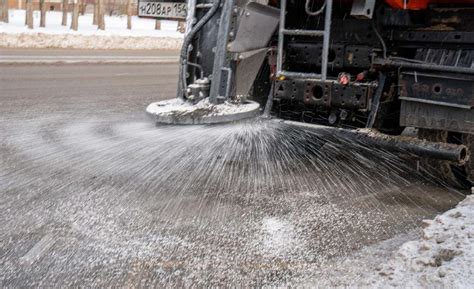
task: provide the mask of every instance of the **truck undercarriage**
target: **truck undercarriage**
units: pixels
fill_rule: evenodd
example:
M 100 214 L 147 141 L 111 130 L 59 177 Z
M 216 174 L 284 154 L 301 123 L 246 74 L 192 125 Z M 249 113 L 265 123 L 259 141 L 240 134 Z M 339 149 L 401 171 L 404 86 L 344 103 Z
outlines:
M 177 97 L 194 104 L 207 97 L 212 105 L 227 102 L 244 102 L 250 99 L 260 103 L 266 114 L 271 113 L 281 119 L 351 129 L 374 129 L 384 134 L 398 136 L 407 127 L 415 127 L 419 138 L 429 142 L 448 143 L 465 147 L 464 161 L 422 159 L 423 166 L 446 181 L 470 185 L 474 178 L 473 163 L 469 158 L 474 146 L 474 21 L 473 17 L 474 5 L 466 1 L 426 0 L 422 1 L 316 0 L 247 1 L 231 0 L 188 0 L 187 5 L 187 31 L 180 57 L 180 71 Z M 172 4 L 180 1 L 143 1 L 141 16 L 172 18 Z

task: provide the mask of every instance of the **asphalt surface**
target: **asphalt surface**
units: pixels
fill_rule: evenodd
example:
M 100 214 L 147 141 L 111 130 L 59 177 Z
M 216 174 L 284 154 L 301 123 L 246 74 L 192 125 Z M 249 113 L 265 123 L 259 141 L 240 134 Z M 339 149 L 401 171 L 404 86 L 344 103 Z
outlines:
M 109 287 L 242 285 L 249 286 L 295 284 L 353 285 L 379 261 L 398 245 L 419 229 L 422 220 L 452 207 L 463 197 L 459 192 L 441 187 L 419 175 L 408 165 L 386 153 L 336 143 L 319 146 L 315 154 L 310 135 L 260 122 L 205 127 L 157 127 L 145 116 L 144 109 L 149 103 L 175 96 L 177 68 L 175 64 L 135 65 L 90 65 L 3 65 L 0 69 L 0 287 L 24 287 L 105 286 Z M 369 248 L 383 246 L 381 252 Z
M 93 50 L 63 49 L 16 49 L 0 48 L 0 64 L 47 64 L 62 63 L 66 64 L 89 63 L 165 63 L 177 63 L 179 51 L 151 50 Z

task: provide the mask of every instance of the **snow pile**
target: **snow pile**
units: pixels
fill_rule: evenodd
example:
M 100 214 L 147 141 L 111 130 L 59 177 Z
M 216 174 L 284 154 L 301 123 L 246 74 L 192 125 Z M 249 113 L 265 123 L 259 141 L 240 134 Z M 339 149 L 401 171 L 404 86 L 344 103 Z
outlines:
M 87 14 L 79 17 L 79 31 L 74 31 L 70 29 L 71 14 L 68 15 L 68 26 L 61 26 L 62 12 L 53 11 L 47 12 L 45 28 L 39 27 L 40 16 L 38 11 L 34 11 L 34 29 L 29 29 L 24 25 L 25 17 L 25 10 L 9 10 L 10 23 L 6 23 L 0 22 L 0 47 L 41 48 L 68 48 L 91 49 L 178 49 L 181 47 L 183 35 L 177 31 L 177 22 L 163 20 L 161 24 L 161 30 L 155 30 L 155 20 L 133 17 L 132 22 L 132 30 L 126 29 L 127 16 L 105 16 L 105 21 L 106 31 L 98 30 L 96 25 L 92 25 L 93 21 L 93 14 Z
M 146 109 L 148 113 L 152 114 L 165 116 L 166 115 L 181 115 L 183 116 L 193 114 L 200 112 L 204 113 L 209 116 L 219 116 L 250 111 L 258 109 L 259 105 L 253 102 L 245 105 L 240 104 L 236 104 L 229 102 L 225 102 L 221 104 L 214 105 L 210 103 L 208 97 L 195 104 L 176 98 L 150 104 Z
M 168 100 L 152 103 L 147 107 L 146 111 L 151 114 L 170 115 L 170 114 L 190 112 L 194 111 L 197 108 L 190 103 L 183 100 L 179 98 L 176 98 Z
M 223 102 L 225 103 L 215 105 L 209 102 L 209 98 L 206 98 L 195 104 L 194 104 L 178 99 L 173 99 L 150 104 L 146 109 L 147 113 L 155 119 L 157 123 L 166 124 L 210 124 L 236 121 L 257 116 L 259 113 L 259 103 L 248 101 L 244 103 L 239 103 Z
M 399 250 L 392 260 L 378 268 L 378 276 L 369 279 L 370 285 L 376 287 L 385 287 L 389 286 L 411 288 L 417 287 L 430 288 L 472 288 L 474 281 L 474 195 L 470 195 L 455 208 L 437 217 L 433 220 L 424 220 L 426 227 L 423 231 L 422 239 L 405 243 Z

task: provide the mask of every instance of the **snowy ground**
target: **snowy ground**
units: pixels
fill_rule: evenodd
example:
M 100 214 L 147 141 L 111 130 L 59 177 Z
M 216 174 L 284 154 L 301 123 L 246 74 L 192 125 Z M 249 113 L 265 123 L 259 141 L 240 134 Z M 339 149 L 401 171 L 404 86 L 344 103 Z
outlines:
M 367 278 L 369 287 L 383 287 L 428 288 L 473 288 L 474 280 L 474 195 L 470 195 L 456 207 L 438 216 L 433 220 L 423 221 L 426 226 L 420 239 L 403 244 L 393 258 L 377 268 L 378 274 Z
M 183 35 L 177 31 L 177 22 L 173 21 L 162 21 L 162 30 L 155 30 L 155 21 L 151 19 L 144 19 L 133 16 L 132 23 L 132 30 L 126 30 L 126 16 L 105 16 L 106 30 L 104 31 L 98 30 L 96 25 L 92 25 L 92 14 L 88 14 L 79 17 L 79 31 L 74 31 L 70 29 L 71 14 L 68 18 L 68 26 L 61 26 L 62 13 L 53 11 L 47 12 L 46 27 L 44 28 L 39 27 L 40 16 L 38 11 L 34 11 L 34 29 L 28 29 L 24 24 L 25 14 L 25 10 L 10 10 L 9 18 L 10 22 L 6 23 L 0 22 L 0 47 L 41 48 L 67 48 L 90 49 L 179 49 L 181 45 Z

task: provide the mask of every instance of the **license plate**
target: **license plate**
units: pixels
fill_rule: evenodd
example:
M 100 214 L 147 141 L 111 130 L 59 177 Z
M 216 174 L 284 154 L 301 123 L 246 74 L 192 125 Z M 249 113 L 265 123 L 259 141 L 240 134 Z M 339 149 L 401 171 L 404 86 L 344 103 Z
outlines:
M 138 16 L 145 17 L 150 17 L 168 19 L 185 19 L 187 11 L 187 4 L 178 2 L 170 2 L 147 0 L 143 0 L 145 1 L 140 0 L 138 7 Z

